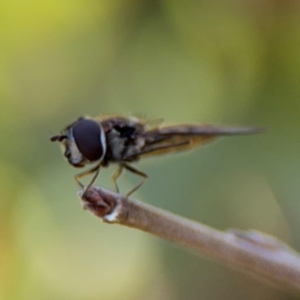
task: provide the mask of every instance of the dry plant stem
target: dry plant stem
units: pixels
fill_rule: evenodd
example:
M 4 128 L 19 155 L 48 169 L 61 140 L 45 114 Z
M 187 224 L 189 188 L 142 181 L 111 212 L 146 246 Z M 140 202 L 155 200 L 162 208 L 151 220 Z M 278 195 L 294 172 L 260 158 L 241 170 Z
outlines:
M 274 283 L 278 286 L 290 288 L 295 292 L 300 293 L 300 257 L 298 253 L 274 237 L 255 231 L 250 231 L 246 232 L 234 230 L 223 232 L 189 220 L 176 215 L 143 203 L 133 200 L 127 198 L 103 188 L 96 187 L 92 187 L 84 193 L 80 190 L 79 195 L 83 202 L 84 208 L 88 210 L 108 223 L 116 223 L 139 229 L 156 235 L 179 244 L 220 262 L 238 268 L 254 275 L 258 275 L 263 278 Z

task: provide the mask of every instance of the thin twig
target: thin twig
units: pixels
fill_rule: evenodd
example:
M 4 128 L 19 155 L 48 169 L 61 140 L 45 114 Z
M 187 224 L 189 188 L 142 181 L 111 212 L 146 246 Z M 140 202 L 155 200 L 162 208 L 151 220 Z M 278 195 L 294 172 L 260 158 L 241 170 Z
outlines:
M 85 192 L 80 191 L 79 194 L 85 208 L 108 223 L 116 223 L 139 229 L 148 232 L 179 244 L 220 262 L 237 268 L 253 275 L 258 275 L 279 287 L 284 287 L 289 290 L 300 294 L 300 254 L 276 238 L 257 231 L 246 231 L 232 230 L 223 232 L 154 207 L 125 197 L 103 188 L 93 186 Z

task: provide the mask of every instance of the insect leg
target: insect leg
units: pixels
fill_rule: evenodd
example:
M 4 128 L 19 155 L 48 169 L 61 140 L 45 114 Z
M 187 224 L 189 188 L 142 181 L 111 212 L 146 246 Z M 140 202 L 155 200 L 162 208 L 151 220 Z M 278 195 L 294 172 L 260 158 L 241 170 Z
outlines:
M 78 183 L 81 188 L 84 188 L 84 184 L 79 181 L 79 179 L 93 173 L 95 173 L 88 185 L 86 186 L 85 190 L 86 190 L 93 184 L 97 177 L 99 173 L 100 169 L 100 164 L 97 165 L 91 169 L 80 173 L 75 175 L 74 178 L 77 183 Z
M 113 182 L 114 183 L 116 192 L 119 193 L 119 189 L 117 184 L 117 180 L 122 173 L 123 169 L 124 169 L 124 165 L 120 164 L 118 167 L 118 168 L 114 174 L 111 179 Z
M 133 167 L 126 164 L 122 164 L 124 168 L 133 173 L 142 177 L 143 177 L 143 179 L 139 184 L 129 191 L 126 195 L 128 197 L 144 184 L 147 179 L 148 179 L 148 175 L 134 168 Z

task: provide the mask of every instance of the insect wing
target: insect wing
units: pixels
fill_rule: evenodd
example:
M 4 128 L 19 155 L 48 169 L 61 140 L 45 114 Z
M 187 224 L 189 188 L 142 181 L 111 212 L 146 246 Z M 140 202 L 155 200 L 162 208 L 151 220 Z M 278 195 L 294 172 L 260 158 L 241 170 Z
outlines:
M 175 125 L 173 126 L 166 126 L 158 129 L 159 133 L 163 135 L 178 135 L 205 136 L 207 135 L 218 136 L 243 135 L 248 134 L 253 134 L 261 132 L 263 128 L 243 127 L 218 126 L 210 125 Z M 153 132 L 156 130 L 151 131 Z
M 196 147 L 211 141 L 217 137 L 224 136 L 250 134 L 256 133 L 261 130 L 257 128 L 239 127 L 227 127 L 207 125 L 177 125 L 173 126 L 168 126 L 145 132 L 145 145 L 139 155 L 146 156 L 152 156 L 188 150 Z

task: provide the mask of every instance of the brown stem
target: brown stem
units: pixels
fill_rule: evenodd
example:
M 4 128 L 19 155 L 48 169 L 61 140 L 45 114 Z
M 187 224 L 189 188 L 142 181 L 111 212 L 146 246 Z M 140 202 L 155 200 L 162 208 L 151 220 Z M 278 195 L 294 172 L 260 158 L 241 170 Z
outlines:
M 127 198 L 103 188 L 93 186 L 84 193 L 80 190 L 79 195 L 83 202 L 84 208 L 88 210 L 108 223 L 116 223 L 139 229 L 156 235 L 168 240 L 175 242 L 215 260 L 232 267 L 236 267 L 253 275 L 257 275 L 280 287 L 288 288 L 300 294 L 300 255 L 288 246 L 274 237 L 268 235 L 257 231 L 249 231 L 245 232 L 237 230 L 232 230 L 223 232 L 201 224 L 189 220 L 168 212 L 140 202 L 135 200 L 130 200 Z

